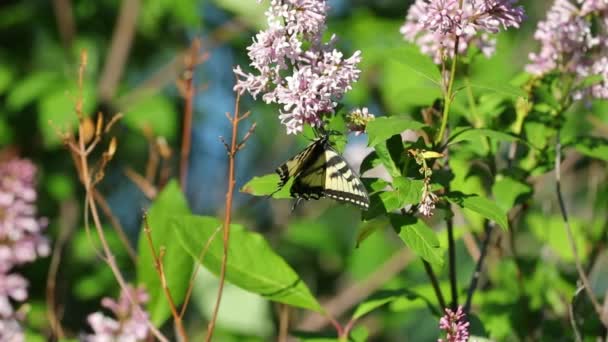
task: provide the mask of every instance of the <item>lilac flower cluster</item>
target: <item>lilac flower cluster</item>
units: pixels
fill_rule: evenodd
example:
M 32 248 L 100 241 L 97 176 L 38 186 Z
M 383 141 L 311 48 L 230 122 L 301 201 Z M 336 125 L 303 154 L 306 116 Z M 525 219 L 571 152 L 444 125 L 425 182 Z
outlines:
M 116 318 L 107 317 L 101 312 L 97 312 L 93 313 L 88 316 L 88 321 L 93 331 L 93 334 L 87 335 L 85 340 L 89 342 L 124 341 L 142 341 L 147 339 L 149 335 L 149 330 L 148 325 L 149 321 L 148 314 L 141 309 L 140 305 L 145 304 L 149 299 L 148 294 L 141 288 L 134 288 L 129 285 L 128 292 L 122 291 L 118 301 L 108 298 L 102 299 L 101 305 L 111 311 Z M 132 305 L 129 295 L 136 304 Z
M 50 251 L 49 241 L 41 233 L 47 225 L 46 219 L 37 218 L 35 202 L 37 195 L 35 188 L 36 166 L 27 159 L 13 158 L 0 162 L 0 341 L 22 341 L 24 337 L 19 321 L 23 320 L 23 312 L 13 309 L 13 303 L 24 302 L 27 298 L 27 280 L 17 273 L 12 272 L 13 267 L 34 261 L 39 256 L 47 256 Z
M 466 320 L 466 316 L 461 306 L 459 306 L 456 312 L 454 312 L 448 308 L 445 309 L 445 315 L 440 319 L 439 324 L 439 328 L 445 331 L 446 335 L 446 339 L 439 339 L 438 342 L 464 342 L 468 341 L 469 337 L 469 333 L 468 331 L 470 323 Z
M 438 65 L 446 58 L 454 56 L 455 39 L 459 36 L 458 54 L 464 54 L 470 46 L 477 46 L 482 53 L 488 57 L 495 52 L 495 40 L 490 34 L 498 33 L 501 28 L 518 27 L 524 18 L 524 9 L 520 6 L 516 6 L 518 0 L 417 0 L 409 9 L 405 22 L 400 31 L 406 40 L 418 45 L 423 53 L 431 56 Z
M 580 79 L 593 75 L 603 75 L 603 81 L 586 89 L 577 91 L 573 94 L 575 99 L 581 99 L 585 97 L 608 99 L 608 69 L 606 65 L 608 53 L 608 1 L 602 0 L 578 0 L 578 5 L 570 0 L 556 0 L 548 12 L 546 19 L 538 24 L 534 37 L 541 43 L 539 52 L 530 54 L 530 64 L 526 65 L 526 70 L 535 75 L 542 75 L 549 72 L 555 71 L 573 74 Z M 598 30 L 592 30 L 593 25 L 597 23 Z
M 245 72 L 238 65 L 234 70 L 238 80 L 234 90 L 242 94 L 247 91 L 255 98 L 261 94 L 265 103 L 276 103 L 281 106 L 279 118 L 286 127 L 288 134 L 295 134 L 302 131 L 304 124 L 309 124 L 315 127 L 322 125 L 324 115 L 333 115 L 337 103 L 359 77 L 360 71 L 357 66 L 361 59 L 359 50 L 347 58 L 338 50 L 334 48 L 336 37 L 332 36 L 329 42 L 324 43 L 321 38 L 326 28 L 326 18 L 328 7 L 325 0 L 271 0 L 269 9 L 266 13 L 268 28 L 258 33 L 248 48 L 248 55 L 251 61 L 250 65 L 256 70 L 256 74 Z

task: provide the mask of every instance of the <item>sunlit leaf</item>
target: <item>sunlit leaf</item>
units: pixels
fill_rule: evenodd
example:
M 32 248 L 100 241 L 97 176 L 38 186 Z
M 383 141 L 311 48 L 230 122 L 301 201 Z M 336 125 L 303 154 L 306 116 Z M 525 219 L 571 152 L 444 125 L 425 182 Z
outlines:
M 366 130 L 368 134 L 368 146 L 373 147 L 382 142 L 388 140 L 391 136 L 399 134 L 407 130 L 417 130 L 425 127 L 425 125 L 404 116 L 393 116 L 389 117 L 380 117 L 368 123 Z
M 386 169 L 389 174 L 393 177 L 398 177 L 402 175 L 394 159 L 399 152 L 391 153 L 389 146 L 385 143 L 380 143 L 374 147 L 375 154 L 379 159 Z
M 464 129 L 456 129 L 449 139 L 447 143 L 451 145 L 459 142 L 466 141 L 478 142 L 481 137 L 487 137 L 493 140 L 498 141 L 504 141 L 508 142 L 521 141 L 520 139 L 514 136 L 507 133 L 502 132 L 489 129 L 481 129 L 468 128 Z
M 306 285 L 287 263 L 284 259 L 274 252 L 263 237 L 259 234 L 246 231 L 241 225 L 231 225 L 231 228 L 226 277 L 227 281 L 248 291 L 256 293 L 270 300 L 279 302 L 319 312 L 323 310 Z M 210 217 L 192 216 L 182 216 L 173 220 L 173 227 L 176 231 L 181 243 L 190 256 L 198 260 L 209 270 L 216 275 L 220 273 L 223 256 L 223 241 L 221 235 L 211 240 L 215 230 L 223 224 L 218 219 Z M 203 260 L 199 260 L 201 252 L 207 243 L 208 249 Z
M 500 177 L 494 184 L 492 188 L 492 193 L 496 199 L 496 203 L 504 212 L 508 212 L 511 208 L 529 198 L 532 192 L 531 186 L 516 180 L 510 177 Z
M 175 305 L 180 305 L 185 295 L 189 281 L 193 263 L 192 259 L 184 250 L 178 240 L 175 231 L 171 225 L 171 217 L 175 215 L 185 215 L 190 213 L 187 202 L 176 181 L 170 181 L 155 200 L 147 215 L 147 219 L 156 255 L 164 248 L 164 255 L 163 260 L 165 277 Z M 145 286 L 150 296 L 147 308 L 155 325 L 160 325 L 171 315 L 169 305 L 164 293 L 160 279 L 155 266 L 153 257 L 146 234 L 142 228 L 139 236 L 138 247 L 139 252 L 137 270 L 138 283 Z
M 56 147 L 63 141 L 59 133 L 68 132 L 73 133 L 78 123 L 78 118 L 75 111 L 75 99 L 63 89 L 59 89 L 46 94 L 40 98 L 38 108 L 39 112 L 38 119 L 38 126 L 41 132 L 44 142 L 47 147 Z M 83 115 L 90 115 L 95 103 L 95 90 L 92 84 L 88 83 L 83 86 Z M 70 83 L 64 83 L 65 86 Z
M 580 153 L 589 157 L 598 159 L 608 161 L 608 139 L 595 137 L 581 137 L 576 139 L 573 143 L 574 148 Z
M 521 89 L 522 88 L 512 86 L 507 83 L 475 83 L 471 83 L 471 87 L 475 89 L 482 90 L 486 92 L 494 92 L 505 96 L 509 98 L 515 99 L 519 97 L 526 98 L 528 94 Z
M 447 200 L 461 207 L 475 212 L 490 220 L 495 222 L 505 230 L 509 227 L 506 213 L 494 202 L 478 195 L 468 195 L 458 192 L 452 192 L 444 196 Z
M 414 217 L 398 215 L 391 215 L 390 218 L 391 224 L 405 244 L 419 256 L 433 265 L 442 266 L 444 261 L 443 256 L 444 252 L 434 231 L 422 221 Z
M 177 129 L 177 112 L 171 100 L 166 97 L 158 95 L 146 98 L 132 105 L 125 109 L 125 116 L 121 121 L 136 131 L 140 131 L 146 126 L 152 129 L 154 135 L 162 136 L 170 139 L 175 136 Z
M 245 184 L 239 191 L 250 194 L 256 196 L 267 196 L 271 194 L 273 198 L 291 198 L 290 193 L 291 182 L 288 182 L 281 190 L 277 192 L 279 180 L 279 175 L 275 173 L 259 177 L 255 177 Z
M 398 290 L 382 290 L 374 294 L 359 304 L 355 310 L 352 316 L 353 319 L 358 319 L 382 306 L 402 297 L 408 297 L 412 293 L 404 289 L 400 289 Z
M 409 204 L 415 204 L 419 203 L 422 195 L 422 190 L 424 185 L 424 181 L 420 180 L 412 180 L 412 179 L 400 176 L 401 177 L 396 177 L 393 181 L 393 185 L 396 189 L 397 194 L 399 201 L 399 208 L 403 207 Z
M 57 81 L 59 77 L 58 73 L 47 71 L 42 72 L 31 73 L 27 78 L 17 81 L 12 87 L 6 100 L 6 104 L 9 109 L 16 111 L 21 110 L 25 105 L 29 104 L 40 97 L 44 92 L 57 86 Z M 64 88 L 57 92 L 60 93 L 67 98 Z
M 266 23 L 266 19 L 264 15 L 267 6 L 263 6 L 256 2 L 244 2 L 240 0 L 214 0 L 213 2 L 219 7 L 232 12 L 236 14 L 236 16 L 251 26 L 255 28 L 262 29 Z

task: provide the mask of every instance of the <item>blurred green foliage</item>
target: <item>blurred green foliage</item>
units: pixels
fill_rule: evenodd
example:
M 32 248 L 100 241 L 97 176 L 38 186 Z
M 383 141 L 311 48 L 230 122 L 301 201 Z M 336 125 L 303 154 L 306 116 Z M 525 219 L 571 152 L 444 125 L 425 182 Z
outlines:
M 367 142 L 351 136 L 345 151 L 363 159 L 360 170 L 371 197 L 371 209 L 361 215 L 357 209 L 327 201 L 309 202 L 292 213 L 287 187 L 269 198 L 278 181 L 272 170 L 308 143 L 312 134 L 297 138 L 286 136 L 277 118 L 277 108 L 247 98 L 241 101 L 259 127 L 238 157 L 236 193 L 226 286 L 215 339 L 219 341 L 267 341 L 277 337 L 280 309 L 275 302 L 291 304 L 293 335 L 304 341 L 336 341 L 336 333 L 328 322 L 305 333 L 299 330 L 312 311 L 323 311 L 329 299 L 346 301 L 335 317 L 343 324 L 353 319 L 352 341 L 429 341 L 438 339 L 439 304 L 421 260 L 429 261 L 446 300 L 451 301 L 445 220 L 454 217 L 458 301 L 463 304 L 489 220 L 495 222 L 470 317 L 472 333 L 483 341 L 573 340 L 569 309 L 576 313 L 573 321 L 588 342 L 602 332 L 584 293 L 576 290 L 578 278 L 554 191 L 555 136 L 560 130 L 565 156 L 561 183 L 579 256 L 590 276 L 597 297 L 604 300 L 607 286 L 608 183 L 606 165 L 608 158 L 608 104 L 601 102 L 569 106 L 565 113 L 555 91 L 561 87 L 558 78 L 544 80 L 531 91 L 523 90 L 530 77 L 520 73 L 533 44 L 531 33 L 545 5 L 523 0 L 529 19 L 520 31 L 499 34 L 497 54 L 489 59 L 474 55 L 464 61 L 450 118 L 449 163 L 433 170 L 431 189 L 445 194 L 432 219 L 400 215 L 400 209 L 419 204 L 423 182 L 418 165 L 407 151 L 433 149 L 422 136 L 433 137 L 436 130 L 423 115 L 424 110 L 441 108 L 441 74 L 432 61 L 401 40 L 399 32 L 409 1 L 333 1 L 337 9 L 329 21 L 329 31 L 339 34 L 341 48 L 363 51 L 362 78 L 344 100 L 345 106 L 368 105 L 380 116 L 368 126 Z M 98 310 L 101 297 L 117 297 L 119 290 L 110 269 L 98 259 L 99 243 L 96 233 L 88 234 L 83 225 L 83 190 L 58 131 L 76 132 L 75 98 L 82 97 L 86 115 L 124 113 L 112 132 L 118 139 L 118 151 L 99 187 L 138 253 L 138 262 L 134 264 L 104 213 L 104 230 L 119 265 L 128 280 L 146 285 L 151 296 L 147 308 L 154 323 L 173 338 L 169 310 L 142 231 L 142 210 L 146 209 L 155 247 L 165 249 L 163 263 L 174 300 L 181 304 L 201 247 L 223 222 L 226 154 L 218 136 L 229 136 L 224 111 L 232 109 L 233 64 L 247 65 L 246 48 L 256 30 L 264 26 L 264 6 L 252 1 L 218 0 L 143 1 L 136 17 L 135 35 L 114 93 L 104 98 L 99 90 L 122 1 L 72 1 L 74 32 L 66 35 L 59 30 L 64 24 L 52 5 L 61 2 L 9 1 L 0 4 L 0 143 L 35 161 L 39 168 L 39 211 L 50 220 L 48 235 L 56 243 L 64 232 L 69 238 L 63 249 L 55 296 L 62 309 L 62 324 L 71 339 L 88 330 L 86 315 Z M 190 175 L 186 192 L 159 172 L 152 177 L 160 193 L 152 202 L 126 174 L 127 168 L 146 176 L 150 153 L 161 136 L 172 151 L 160 164 L 177 176 L 184 104 L 175 80 L 182 76 L 175 69 L 193 37 L 201 37 L 211 59 L 196 69 L 195 83 L 202 88 L 196 96 Z M 194 294 L 184 321 L 193 341 L 202 338 L 214 304 L 223 243 L 220 230 L 201 263 L 205 268 L 194 280 Z M 46 340 L 52 333 L 46 318 L 45 288 L 49 257 L 20 270 L 30 279 L 27 341 Z M 76 84 L 80 49 L 86 49 L 89 57 L 81 95 Z M 350 292 L 381 277 L 378 270 L 389 272 L 385 280 L 360 298 Z M 403 140 L 400 134 L 407 129 L 420 132 L 417 140 Z M 532 107 L 522 111 L 524 97 Z

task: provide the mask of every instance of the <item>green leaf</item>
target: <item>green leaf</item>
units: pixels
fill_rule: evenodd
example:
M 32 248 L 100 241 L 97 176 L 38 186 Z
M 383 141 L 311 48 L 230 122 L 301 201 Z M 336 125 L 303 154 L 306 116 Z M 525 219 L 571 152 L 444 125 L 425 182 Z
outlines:
M 275 193 L 278 188 L 279 179 L 279 175 L 275 173 L 259 177 L 255 177 L 252 179 L 241 188 L 240 191 L 246 193 L 256 196 L 267 196 L 273 193 L 272 197 L 277 199 L 284 198 L 291 198 L 290 191 L 291 183 L 289 182 L 279 191 Z
M 442 97 L 442 93 L 440 87 L 434 82 L 425 77 L 415 73 L 407 66 L 399 62 L 392 60 L 388 60 L 384 66 L 382 78 L 385 81 L 381 83 L 381 91 L 384 102 L 387 102 L 388 111 L 393 112 L 398 112 L 411 107 L 427 105 L 437 99 Z
M 368 146 L 373 147 L 395 135 L 399 134 L 407 130 L 418 130 L 426 126 L 424 124 L 403 116 L 393 116 L 389 117 L 380 117 L 368 123 L 366 130 L 368 134 Z
M 267 7 L 261 5 L 256 2 L 244 2 L 240 0 L 214 0 L 213 2 L 219 7 L 231 12 L 235 13 L 238 18 L 249 25 L 259 29 L 262 29 L 266 23 L 266 18 L 264 14 Z
M 496 200 L 497 205 L 505 212 L 507 212 L 517 204 L 522 202 L 528 198 L 532 193 L 532 187 L 529 185 L 518 181 L 509 177 L 501 177 L 493 184 L 492 191 L 493 196 Z
M 438 67 L 431 59 L 431 58 L 421 53 L 416 45 L 410 44 L 403 48 L 395 49 L 394 54 L 397 58 L 397 62 L 401 63 L 417 75 L 422 77 L 438 86 L 440 85 L 441 75 Z
M 482 83 L 474 82 L 476 83 L 471 83 L 471 87 L 477 89 L 484 90 L 488 92 L 494 92 L 505 96 L 512 99 L 516 99 L 520 97 L 525 98 L 527 97 L 527 93 L 520 88 L 512 86 L 507 83 Z
M 598 159 L 608 161 L 608 139 L 595 137 L 581 137 L 576 139 L 573 145 L 576 150 L 582 154 L 589 157 Z
M 404 243 L 418 255 L 431 264 L 440 267 L 444 264 L 443 256 L 444 252 L 434 231 L 422 221 L 412 216 L 392 215 L 391 214 L 390 219 L 392 225 Z
M 155 251 L 157 256 L 162 247 L 165 251 L 163 259 L 165 275 L 171 295 L 176 305 L 180 305 L 184 298 L 190 278 L 193 262 L 189 255 L 185 253 L 177 238 L 176 233 L 171 223 L 171 217 L 175 215 L 185 215 L 190 213 L 187 202 L 176 181 L 170 181 L 153 203 L 147 215 L 147 219 Z M 144 284 L 150 296 L 150 300 L 147 305 L 147 310 L 150 314 L 152 322 L 159 327 L 170 315 L 170 308 L 163 291 L 159 276 L 156 271 L 154 261 L 146 234 L 142 228 L 139 236 L 138 247 L 139 252 L 137 270 L 138 283 Z
M 395 187 L 399 201 L 399 207 L 401 208 L 409 204 L 418 204 L 422 196 L 422 190 L 424 185 L 424 181 L 420 180 L 414 180 L 400 176 L 393 179 L 393 186 Z
M 523 142 L 518 137 L 502 132 L 488 129 L 463 128 L 465 129 L 455 129 L 455 131 L 448 140 L 448 144 L 451 145 L 464 141 L 479 142 L 479 139 L 483 137 L 487 137 L 493 140 L 498 141 L 503 141 L 510 142 L 519 141 Z
M 151 127 L 155 135 L 163 136 L 169 139 L 173 138 L 176 134 L 177 130 L 177 113 L 171 100 L 163 96 L 158 95 L 147 98 L 142 101 L 135 104 L 126 109 L 124 119 L 121 121 L 136 131 L 140 131 L 143 127 L 147 126 Z
M 27 78 L 20 80 L 14 84 L 6 100 L 6 104 L 8 108 L 14 111 L 18 111 L 38 98 L 48 90 L 57 86 L 57 81 L 59 78 L 58 74 L 54 72 L 39 72 L 30 74 Z M 64 97 L 68 97 L 63 88 L 60 92 Z
M 3 94 L 9 87 L 13 79 L 14 75 L 13 70 L 9 65 L 3 64 L 1 65 L 0 66 L 0 94 Z
M 249 232 L 239 225 L 232 224 L 231 227 L 226 276 L 227 281 L 248 291 L 256 293 L 270 300 L 320 312 L 324 311 L 306 285 L 285 260 L 273 251 L 266 241 L 260 234 Z M 216 275 L 220 273 L 223 256 L 223 242 L 221 238 L 216 238 L 209 242 L 215 231 L 222 224 L 217 218 L 196 216 L 182 216 L 173 220 L 173 226 L 183 246 L 192 257 L 198 260 L 204 245 L 208 243 L 208 249 L 203 260 L 199 260 L 206 268 Z
M 395 162 L 387 144 L 381 143 L 374 147 L 376 155 L 384 166 L 389 174 L 393 177 L 397 177 L 401 176 L 401 173 Z
M 62 142 L 62 138 L 58 135 L 57 128 L 61 131 L 73 132 L 78 124 L 78 118 L 75 112 L 75 102 L 65 90 L 62 86 L 68 86 L 69 82 L 58 86 L 59 89 L 48 94 L 41 98 L 38 104 L 39 115 L 38 116 L 38 125 L 42 135 L 44 142 L 47 147 L 56 147 Z M 86 83 L 83 88 L 83 113 L 86 115 L 92 111 L 95 104 L 95 91 L 92 83 Z
M 604 76 L 600 74 L 595 74 L 587 77 L 580 81 L 576 87 L 578 89 L 583 89 L 588 88 L 594 85 L 601 84 L 604 80 Z
M 6 118 L 4 117 L 4 113 L 0 112 L 0 145 L 8 145 L 11 141 L 13 138 L 14 134 L 13 130 L 9 125 L 7 122 Z
M 410 295 L 409 291 L 402 289 L 397 290 L 382 290 L 374 294 L 364 301 L 358 305 L 353 314 L 351 319 L 358 319 L 380 307 L 386 304 L 390 303 L 399 298 Z
M 478 195 L 467 195 L 460 192 L 452 192 L 446 195 L 447 200 L 463 208 L 471 210 L 481 215 L 486 218 L 495 222 L 505 230 L 509 227 L 506 213 L 494 202 Z

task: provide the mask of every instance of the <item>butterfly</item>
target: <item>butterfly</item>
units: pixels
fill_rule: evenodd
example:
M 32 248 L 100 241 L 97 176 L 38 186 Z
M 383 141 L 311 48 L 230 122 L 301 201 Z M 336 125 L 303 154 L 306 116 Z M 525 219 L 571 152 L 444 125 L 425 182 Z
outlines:
M 346 161 L 330 144 L 329 135 L 325 134 L 315 140 L 303 150 L 277 168 L 276 172 L 280 178 L 278 191 L 285 186 L 289 179 L 294 178 L 290 193 L 292 197 L 297 199 L 294 207 L 302 200 L 318 199 L 326 197 L 342 202 L 354 204 L 364 210 L 369 208 L 369 197 L 365 187 L 356 172 L 350 167 Z

